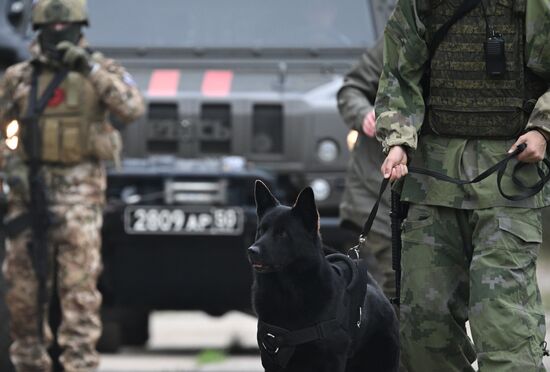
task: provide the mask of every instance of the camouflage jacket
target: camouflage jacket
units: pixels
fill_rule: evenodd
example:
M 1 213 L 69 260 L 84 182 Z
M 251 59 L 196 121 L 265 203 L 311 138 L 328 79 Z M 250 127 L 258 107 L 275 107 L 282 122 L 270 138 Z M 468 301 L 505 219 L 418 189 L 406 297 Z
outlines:
M 375 46 L 362 55 L 358 63 L 346 74 L 343 85 L 337 95 L 338 107 L 344 121 L 351 129 L 356 130 L 359 134 L 351 153 L 345 190 L 340 207 L 340 216 L 342 220 L 348 220 L 361 228 L 366 220 L 378 196 L 382 176 L 379 170 L 384 158 L 380 143 L 374 138 L 368 137 L 362 130 L 363 119 L 372 110 L 378 87 L 378 82 L 382 69 L 383 40 L 381 38 Z M 389 192 L 381 202 L 379 212 L 371 230 L 386 236 L 390 237 L 389 202 Z
M 96 65 L 87 78 L 93 87 L 99 99 L 99 104 L 95 109 L 100 113 L 110 111 L 121 121 L 128 123 L 134 121 L 144 113 L 144 105 L 142 96 L 131 77 L 122 66 L 113 60 L 104 57 L 99 53 L 94 53 L 92 57 Z M 51 204 L 102 204 L 104 200 L 104 193 L 106 186 L 105 170 L 103 165 L 96 161 L 86 161 L 72 166 L 50 166 L 46 165 L 42 167 L 49 198 Z M 20 119 L 23 114 L 21 107 L 28 101 L 33 68 L 31 63 L 36 60 L 40 61 L 46 70 L 54 64 L 43 57 L 36 43 L 31 46 L 32 59 L 14 65 L 8 68 L 0 83 L 0 123 L 3 129 L 13 119 Z M 10 203 L 20 203 L 27 199 L 27 168 L 23 160 L 14 152 L 4 148 L 5 160 L 4 168 L 10 180 L 15 181 L 17 186 L 11 188 Z
M 425 0 L 400 0 L 386 27 L 384 39 L 384 65 L 375 106 L 377 118 L 377 135 L 386 153 L 392 146 L 401 145 L 408 149 L 411 164 L 418 167 L 427 168 L 454 178 L 471 179 L 502 159 L 513 144 L 514 140 L 462 139 L 419 134 L 424 120 L 425 106 L 421 82 L 428 57 L 425 27 L 417 11 L 417 2 Z M 403 182 L 402 199 L 409 202 L 468 209 L 508 206 L 539 208 L 550 204 L 550 185 L 533 197 L 519 202 L 512 202 L 502 197 L 498 191 L 496 174 L 476 185 L 459 186 L 416 174 L 409 174 Z M 526 0 L 526 55 L 527 67 L 550 83 L 550 49 L 546 48 L 550 35 L 550 3 L 542 0 Z M 550 134 L 550 90 L 539 98 L 526 128 L 540 128 Z M 530 165 L 519 173 L 519 177 L 527 184 L 534 184 L 538 179 L 535 167 Z M 503 188 L 509 195 L 519 193 L 510 177 L 514 162 L 510 162 L 509 168 L 502 182 Z

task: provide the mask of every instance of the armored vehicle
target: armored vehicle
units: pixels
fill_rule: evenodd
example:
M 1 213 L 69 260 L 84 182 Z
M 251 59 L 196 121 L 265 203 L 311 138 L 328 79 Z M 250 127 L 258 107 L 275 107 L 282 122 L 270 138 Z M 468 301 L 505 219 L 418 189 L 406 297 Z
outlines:
M 177 0 L 147 1 L 112 0 L 89 2 L 91 25 L 86 34 L 93 47 L 122 62 L 132 74 L 147 100 L 147 113 L 143 119 L 122 130 L 125 147 L 122 169 L 110 171 L 108 188 L 109 208 L 105 214 L 104 241 L 105 270 L 102 290 L 108 305 L 134 309 L 197 309 L 220 315 L 229 310 L 249 310 L 250 269 L 245 257 L 245 249 L 253 239 L 255 231 L 253 179 L 265 179 L 283 200 L 290 204 L 304 186 L 313 186 L 321 216 L 321 230 L 326 244 L 339 247 L 346 238 L 338 226 L 337 214 L 348 159 L 347 132 L 338 114 L 335 96 L 342 82 L 342 77 L 363 51 L 379 37 L 386 15 L 383 3 L 353 0 L 325 0 L 260 2 L 253 0 L 190 0 L 183 3 Z M 134 324 L 124 329 L 144 329 Z M 130 319 L 126 312 L 122 319 Z
M 146 98 L 147 112 L 142 119 L 128 127 L 118 126 L 116 116 L 111 119 L 122 133 L 125 149 L 120 167 L 112 167 L 109 172 L 103 235 L 104 272 L 100 284 L 104 299 L 105 334 L 102 340 L 103 347 L 113 350 L 121 343 L 141 344 L 147 340 L 147 319 L 150 310 L 202 310 L 216 316 L 232 310 L 250 311 L 251 275 L 245 252 L 254 238 L 256 221 L 253 194 L 253 180 L 262 178 L 285 203 L 291 203 L 303 186 L 314 188 L 321 216 L 321 230 L 326 244 L 340 248 L 348 238 L 338 227 L 338 209 L 348 157 L 347 131 L 338 114 L 335 95 L 342 82 L 342 76 L 381 33 L 391 5 L 384 0 L 283 0 L 268 2 L 253 0 L 139 0 L 95 0 L 88 2 L 91 27 L 84 32 L 92 47 L 121 62 L 131 73 Z

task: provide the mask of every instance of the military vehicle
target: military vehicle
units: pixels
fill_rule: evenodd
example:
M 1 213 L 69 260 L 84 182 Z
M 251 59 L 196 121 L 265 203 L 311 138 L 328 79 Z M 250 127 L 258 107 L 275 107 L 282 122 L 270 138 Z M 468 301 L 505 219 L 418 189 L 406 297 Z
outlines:
M 321 230 L 326 244 L 340 248 L 349 238 L 338 226 L 338 209 L 348 157 L 347 131 L 338 114 L 335 96 L 344 75 L 364 50 L 380 36 L 391 7 L 385 0 L 280 0 L 272 3 L 253 0 L 154 0 L 96 0 L 88 2 L 91 28 L 84 30 L 92 47 L 123 63 L 143 92 L 147 105 L 146 116 L 129 127 L 118 126 L 115 116 L 112 122 L 122 131 L 125 147 L 121 167 L 109 170 L 103 241 L 104 272 L 99 285 L 104 297 L 104 348 L 114 351 L 120 343 L 143 344 L 148 338 L 147 318 L 150 310 L 201 310 L 218 316 L 230 310 L 250 311 L 251 272 L 244 252 L 254 238 L 256 218 L 253 197 L 253 180 L 263 179 L 284 203 L 291 203 L 303 186 L 314 188 L 321 216 Z M 26 29 L 23 25 L 19 32 L 25 35 Z

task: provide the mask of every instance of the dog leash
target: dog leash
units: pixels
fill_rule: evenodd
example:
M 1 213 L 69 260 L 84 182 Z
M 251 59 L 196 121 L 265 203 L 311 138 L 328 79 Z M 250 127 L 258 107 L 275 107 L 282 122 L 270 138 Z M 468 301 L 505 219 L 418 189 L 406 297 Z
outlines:
M 518 171 L 530 163 L 518 162 L 514 167 L 512 174 L 512 181 L 519 189 L 523 191 L 516 195 L 510 195 L 505 193 L 502 187 L 501 183 L 509 162 L 526 149 L 527 144 L 520 144 L 513 152 L 509 154 L 503 159 L 486 170 L 471 180 L 464 180 L 451 177 L 428 169 L 415 167 L 408 167 L 409 173 L 422 174 L 442 181 L 460 185 L 474 184 L 480 182 L 497 171 L 497 186 L 499 191 L 504 198 L 513 201 L 521 201 L 539 193 L 550 179 L 550 161 L 546 158 L 542 160 L 547 169 L 547 173 L 538 165 L 536 166 L 539 179 L 534 185 L 525 185 L 517 176 Z M 372 209 L 359 237 L 359 247 L 365 244 L 367 236 L 371 229 L 378 211 L 382 197 L 389 183 L 389 178 L 385 178 L 382 182 L 377 200 Z M 399 305 L 399 292 L 396 292 L 396 298 L 391 301 Z

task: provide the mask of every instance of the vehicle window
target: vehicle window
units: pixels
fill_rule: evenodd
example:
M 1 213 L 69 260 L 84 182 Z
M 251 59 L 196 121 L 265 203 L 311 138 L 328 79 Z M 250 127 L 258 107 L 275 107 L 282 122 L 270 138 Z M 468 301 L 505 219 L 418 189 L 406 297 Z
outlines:
M 92 27 L 86 33 L 92 44 L 99 47 L 118 47 L 185 48 L 319 48 L 362 47 L 371 46 L 376 38 L 369 0 L 168 0 L 94 0 L 88 2 Z

